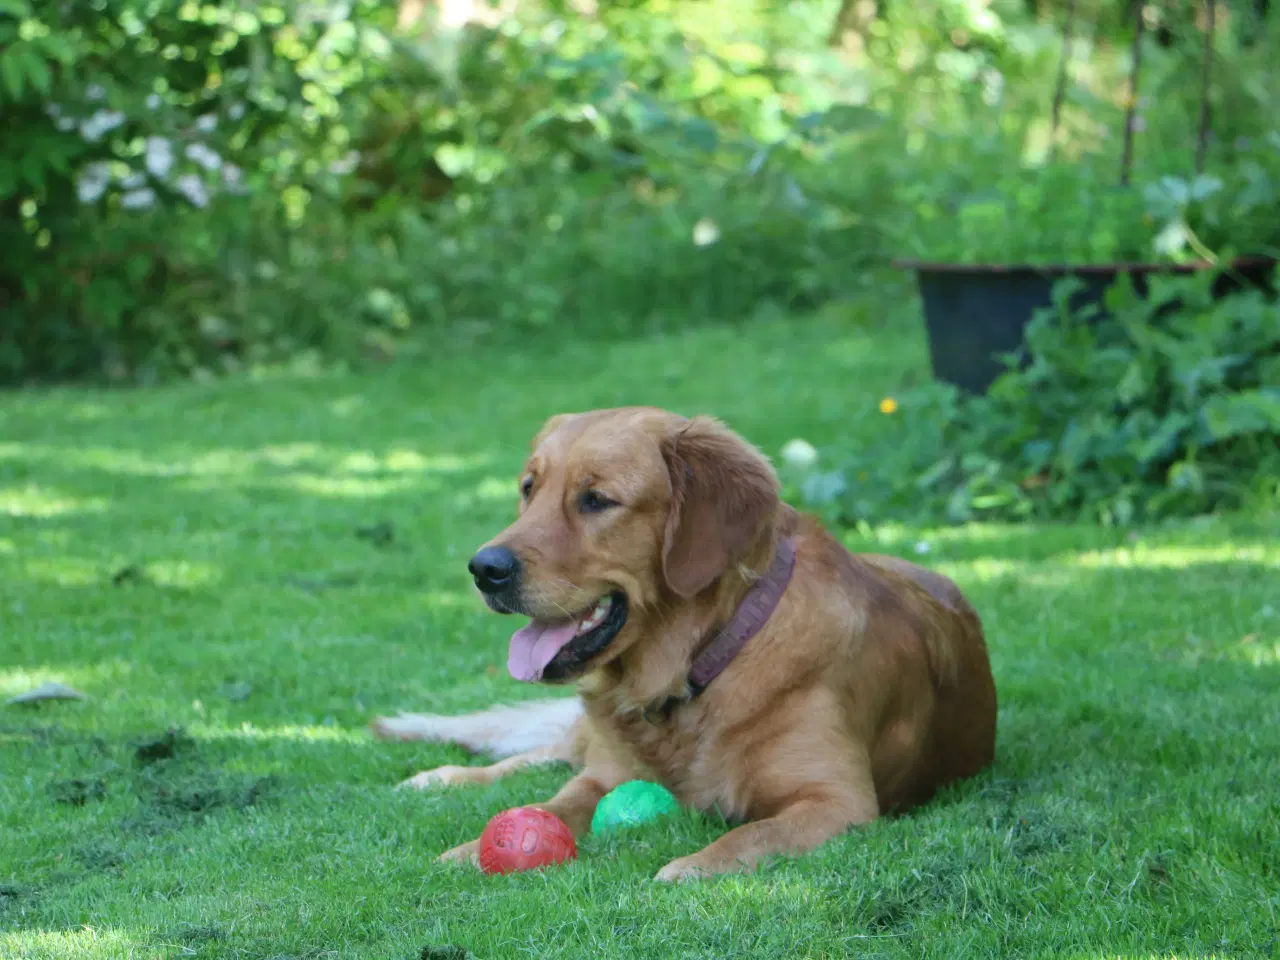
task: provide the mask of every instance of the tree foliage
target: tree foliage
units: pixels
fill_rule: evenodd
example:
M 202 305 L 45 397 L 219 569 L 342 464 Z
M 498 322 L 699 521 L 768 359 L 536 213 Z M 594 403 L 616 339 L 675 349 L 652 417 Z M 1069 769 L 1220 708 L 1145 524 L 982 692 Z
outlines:
M 968 0 L 862 7 L 851 29 L 832 32 L 837 4 L 662 0 L 507 5 L 462 25 L 405 16 L 394 4 L 369 0 L 166 2 L 159 0 L 0 0 L 0 106 L 7 121 L 0 170 L 0 382 L 101 375 L 131 379 L 234 368 L 315 353 L 335 360 L 387 356 L 404 343 L 461 335 L 522 336 L 553 325 L 610 333 L 746 315 L 767 301 L 795 307 L 847 295 L 894 253 L 935 251 L 973 258 L 1023 237 L 1037 255 L 1061 239 L 1064 260 L 1105 244 L 1105 229 L 1146 251 L 1165 227 L 1186 225 L 1193 240 L 1216 247 L 1272 241 L 1266 212 L 1275 195 L 1274 76 L 1250 8 L 1227 4 L 1214 97 L 1213 199 L 1143 219 L 1148 204 L 1108 198 L 1130 20 L 1125 3 L 1095 3 L 1073 51 L 1072 85 L 1057 142 L 1047 132 L 1048 104 L 1061 50 L 1062 6 Z M 1178 84 L 1200 51 L 1195 19 L 1154 4 L 1188 41 L 1149 52 L 1141 198 L 1165 176 L 1189 185 L 1187 130 L 1198 104 Z M 1054 153 L 1068 184 L 1010 190 Z M 1240 211 L 1247 200 L 1252 233 L 1230 230 Z M 990 221 L 995 214 L 1032 221 L 1013 230 Z M 1081 204 L 1108 217 L 1080 217 Z

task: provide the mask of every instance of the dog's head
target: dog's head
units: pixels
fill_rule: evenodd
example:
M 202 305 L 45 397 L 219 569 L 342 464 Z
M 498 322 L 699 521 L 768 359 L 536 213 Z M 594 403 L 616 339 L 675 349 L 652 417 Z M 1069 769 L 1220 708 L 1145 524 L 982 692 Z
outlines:
M 674 603 L 688 602 L 711 586 L 771 529 L 779 502 L 777 479 L 765 456 L 712 418 L 687 418 L 650 408 L 625 408 L 553 416 L 536 436 L 519 483 L 518 520 L 474 554 L 468 566 L 488 606 L 497 612 L 527 615 L 532 621 L 512 636 L 508 666 L 516 679 L 553 682 L 571 680 L 617 657 L 643 637 L 648 626 Z

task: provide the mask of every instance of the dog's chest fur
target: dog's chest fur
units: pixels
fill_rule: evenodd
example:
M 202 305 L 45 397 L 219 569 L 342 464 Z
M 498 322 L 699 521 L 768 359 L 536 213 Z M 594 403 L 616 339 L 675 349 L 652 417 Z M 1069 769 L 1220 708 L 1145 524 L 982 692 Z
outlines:
M 733 768 L 731 752 L 717 748 L 719 738 L 702 720 L 699 703 L 677 705 L 669 717 L 656 723 L 645 718 L 642 711 L 632 708 L 613 709 L 607 702 L 597 701 L 586 706 L 593 723 L 605 737 L 610 747 L 625 755 L 625 762 L 637 769 L 642 777 L 660 783 L 672 792 L 682 804 L 704 811 L 715 811 L 732 821 L 748 814 L 748 802 L 739 771 Z

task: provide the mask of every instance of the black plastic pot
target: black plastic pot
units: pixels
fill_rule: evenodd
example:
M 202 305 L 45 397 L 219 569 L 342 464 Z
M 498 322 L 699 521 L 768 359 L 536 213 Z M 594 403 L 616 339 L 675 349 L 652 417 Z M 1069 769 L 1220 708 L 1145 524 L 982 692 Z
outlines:
M 1104 315 L 1103 294 L 1122 272 L 1130 275 L 1138 295 L 1145 296 L 1150 275 L 1186 274 L 1216 268 L 1211 264 L 1019 265 L 965 265 L 901 259 L 894 265 L 915 271 L 922 300 L 934 377 L 971 392 L 983 393 L 1004 369 L 998 356 L 1022 347 L 1024 330 L 1037 308 L 1051 306 L 1053 284 L 1067 276 L 1077 276 L 1084 284 L 1070 302 L 1075 309 L 1094 302 Z M 1215 298 L 1250 286 L 1271 290 L 1277 262 L 1276 258 L 1251 258 L 1234 261 L 1230 272 L 1218 273 L 1213 290 Z

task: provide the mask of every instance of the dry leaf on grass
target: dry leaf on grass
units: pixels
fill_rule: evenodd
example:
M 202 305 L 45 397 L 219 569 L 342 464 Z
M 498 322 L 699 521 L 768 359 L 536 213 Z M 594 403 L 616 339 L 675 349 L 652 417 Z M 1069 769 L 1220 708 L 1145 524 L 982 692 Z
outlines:
M 61 683 L 49 681 L 31 690 L 16 695 L 5 701 L 10 705 L 26 704 L 50 700 L 82 700 L 86 699 L 84 694 Z

